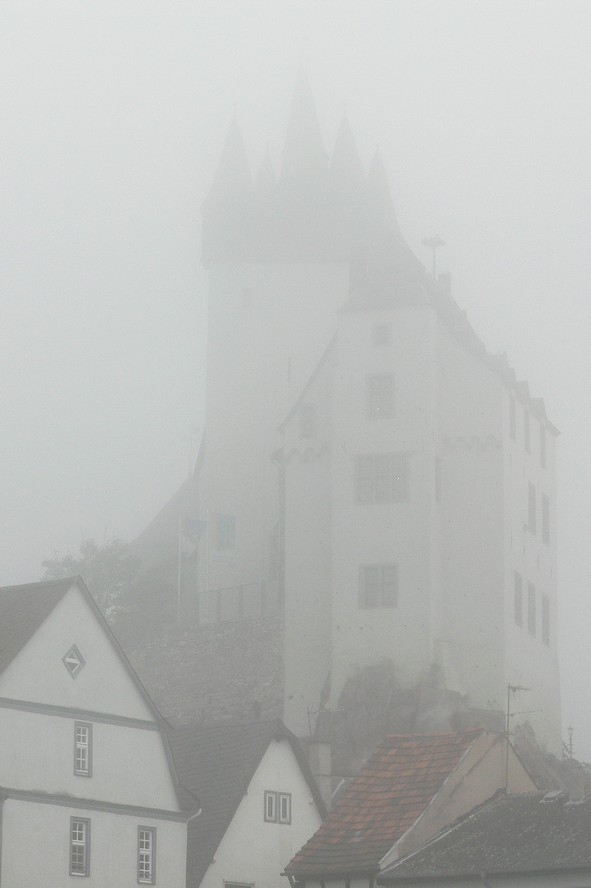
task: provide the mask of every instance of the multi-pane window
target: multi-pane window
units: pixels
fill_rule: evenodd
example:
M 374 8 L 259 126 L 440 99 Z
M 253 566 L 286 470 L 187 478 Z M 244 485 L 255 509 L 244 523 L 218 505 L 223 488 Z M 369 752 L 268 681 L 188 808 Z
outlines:
M 88 877 L 90 873 L 90 820 L 72 817 L 70 820 L 70 866 L 69 871 L 70 875 Z
M 359 589 L 359 606 L 363 608 L 382 607 L 396 607 L 398 597 L 398 572 L 397 565 L 391 564 L 369 564 L 360 566 Z
M 271 822 L 283 824 L 291 824 L 291 793 L 269 791 L 265 791 L 264 796 L 264 818 L 266 822 Z
M 366 409 L 366 413 L 369 418 L 391 417 L 394 412 L 394 380 L 392 374 L 380 374 L 367 376 Z
M 540 462 L 542 467 L 545 468 L 546 466 L 546 430 L 544 424 L 540 422 Z
M 542 494 L 542 539 L 545 544 L 550 544 L 550 513 L 549 498 L 546 494 Z
M 526 452 L 530 453 L 531 449 L 530 428 L 530 415 L 527 406 L 524 411 L 524 444 Z
M 316 406 L 311 403 L 304 403 L 300 410 L 300 433 L 302 438 L 312 438 L 316 436 L 317 430 L 317 415 Z
M 509 402 L 509 409 L 510 431 L 510 435 L 513 440 L 517 439 L 516 438 L 516 406 L 515 397 L 511 394 Z
M 531 635 L 536 635 L 536 590 L 534 584 L 528 581 L 528 630 Z
M 521 574 L 515 571 L 514 576 L 514 618 L 516 625 L 521 626 L 523 625 L 523 580 Z
M 138 865 L 137 882 L 145 884 L 155 884 L 155 854 L 156 832 L 155 828 L 151 828 L 140 826 L 138 829 Z
M 542 640 L 545 645 L 550 645 L 550 610 L 549 599 L 545 594 L 542 598 Z
M 356 493 L 358 502 L 366 503 L 406 502 L 409 496 L 408 459 L 406 454 L 394 453 L 361 455 L 356 458 Z
M 528 528 L 531 533 L 535 533 L 537 524 L 536 517 L 536 491 L 533 483 L 529 482 L 528 487 Z
M 81 776 L 91 776 L 92 760 L 92 725 L 87 723 L 75 722 L 74 727 L 74 774 Z

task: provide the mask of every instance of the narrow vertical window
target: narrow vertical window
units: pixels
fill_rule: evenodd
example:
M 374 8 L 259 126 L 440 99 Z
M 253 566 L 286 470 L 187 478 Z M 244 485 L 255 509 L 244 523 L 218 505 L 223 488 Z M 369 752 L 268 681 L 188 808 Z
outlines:
M 528 529 L 531 533 L 535 533 L 537 524 L 536 517 L 536 491 L 533 483 L 529 482 L 528 489 Z
M 531 635 L 536 636 L 536 590 L 534 584 L 528 581 L 528 630 Z
M 523 626 L 523 582 L 521 574 L 517 572 L 514 572 L 514 620 L 517 626 Z
M 277 793 L 270 791 L 265 791 L 264 796 L 264 818 L 266 822 L 277 822 Z
M 278 819 L 279 823 L 286 824 L 291 824 L 291 793 L 279 793 L 278 796 L 279 814 Z
M 542 599 L 542 640 L 545 645 L 550 646 L 550 615 L 549 598 L 545 594 Z
M 69 873 L 73 876 L 77 876 L 88 877 L 90 873 L 90 820 L 72 817 L 70 820 L 70 864 Z
M 138 829 L 138 865 L 137 882 L 144 884 L 155 884 L 155 859 L 156 829 L 140 826 Z
M 362 608 L 387 607 L 396 607 L 398 600 L 398 569 L 396 564 L 369 564 L 360 566 L 358 605 Z
M 87 723 L 75 722 L 74 727 L 74 774 L 80 776 L 91 776 L 92 770 L 92 725 Z
M 529 453 L 531 452 L 530 425 L 530 415 L 527 406 L 524 411 L 524 444 L 526 452 Z
M 512 440 L 516 440 L 516 407 L 515 398 L 511 393 L 509 403 L 509 411 L 510 431 L 510 435 Z
M 540 424 L 540 462 L 542 467 L 545 468 L 546 466 L 546 430 L 542 421 Z
M 550 513 L 549 498 L 546 494 L 542 494 L 542 539 L 545 544 L 549 545 L 550 541 Z

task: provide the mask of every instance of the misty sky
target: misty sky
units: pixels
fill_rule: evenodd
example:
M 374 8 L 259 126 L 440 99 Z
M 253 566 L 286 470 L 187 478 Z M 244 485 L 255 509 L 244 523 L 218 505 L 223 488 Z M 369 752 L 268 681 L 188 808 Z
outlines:
M 366 168 L 378 144 L 387 167 L 402 231 L 423 262 L 430 261 L 420 239 L 437 232 L 447 242 L 440 265 L 451 272 L 454 295 L 491 351 L 504 351 L 561 430 L 559 469 L 561 653 L 565 723 L 574 725 L 575 753 L 591 761 L 591 704 L 587 690 L 591 661 L 591 498 L 589 389 L 591 380 L 591 188 L 590 163 L 591 4 L 584 2 L 411 0 L 295 2 L 291 0 L 186 0 L 2 0 L 0 7 L 0 253 L 0 414 L 0 583 L 37 580 L 44 556 L 76 549 L 84 537 L 133 539 L 186 476 L 204 418 L 205 278 L 200 268 L 200 212 L 232 114 L 237 114 L 255 172 L 268 148 L 277 171 L 296 70 L 305 64 L 316 99 L 326 147 L 331 150 L 341 116 L 346 109 Z

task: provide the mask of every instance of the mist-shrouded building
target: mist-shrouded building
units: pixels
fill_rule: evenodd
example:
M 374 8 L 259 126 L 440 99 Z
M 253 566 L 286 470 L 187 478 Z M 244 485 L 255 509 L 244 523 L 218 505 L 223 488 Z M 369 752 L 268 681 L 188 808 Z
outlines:
M 557 654 L 555 430 L 540 399 L 532 398 L 503 357 L 490 355 L 451 295 L 449 276 L 428 274 L 401 237 L 383 165 L 378 156 L 365 176 L 346 120 L 341 126 L 330 158 L 324 150 L 310 91 L 302 78 L 296 88 L 278 179 L 267 158 L 253 180 L 236 123 L 231 127 L 204 210 L 203 256 L 210 275 L 206 429 L 198 476 L 200 518 L 208 526 L 199 543 L 199 621 L 206 623 L 284 612 L 284 717 L 291 730 L 306 735 L 319 709 L 335 707 L 346 680 L 370 665 L 390 659 L 404 687 L 426 681 L 461 693 L 471 708 L 496 712 L 502 727 L 509 684 L 530 689 L 510 702 L 514 710 L 525 709 L 538 739 L 556 752 L 560 747 L 560 699 Z

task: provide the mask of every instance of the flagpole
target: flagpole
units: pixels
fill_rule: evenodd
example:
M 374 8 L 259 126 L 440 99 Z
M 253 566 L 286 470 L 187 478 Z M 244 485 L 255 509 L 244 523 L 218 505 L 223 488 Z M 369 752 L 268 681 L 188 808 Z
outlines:
M 182 518 L 179 513 L 178 545 L 178 565 L 177 588 L 177 626 L 180 631 L 181 619 L 181 574 L 182 552 Z

